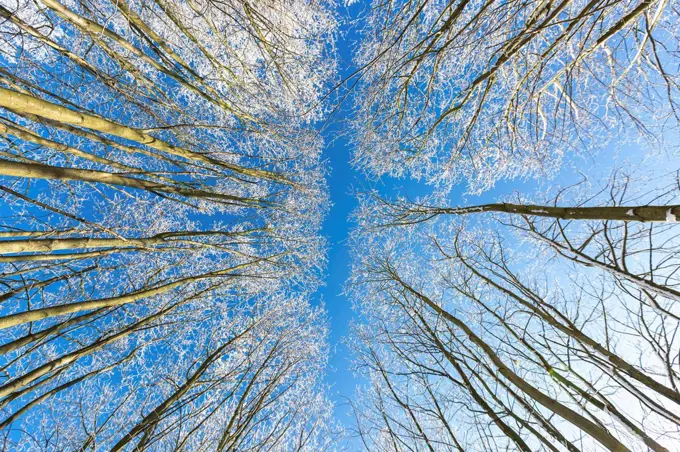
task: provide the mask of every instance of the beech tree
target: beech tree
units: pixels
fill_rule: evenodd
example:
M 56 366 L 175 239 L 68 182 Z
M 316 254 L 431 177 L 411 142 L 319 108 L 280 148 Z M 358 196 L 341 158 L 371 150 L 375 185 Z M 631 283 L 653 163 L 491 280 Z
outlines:
M 371 174 L 420 178 L 448 189 L 458 182 L 466 183 L 471 192 L 482 192 L 500 180 L 553 175 L 566 154 L 586 155 L 611 143 L 642 143 L 654 149 L 673 147 L 678 124 L 678 103 L 677 38 L 678 14 L 673 1 L 544 1 L 526 2 L 398 0 L 372 3 L 366 14 L 362 43 L 356 58 L 357 63 L 354 129 L 355 164 Z
M 318 287 L 324 241 L 318 233 L 327 202 L 320 139 L 312 127 L 327 112 L 321 97 L 334 73 L 333 40 L 336 24 L 327 2 L 163 1 L 19 1 L 0 4 L 0 203 L 0 349 L 1 353 L 0 423 L 7 448 L 82 450 L 163 448 L 232 450 L 246 448 L 316 450 L 330 440 L 328 412 L 319 381 L 323 363 L 325 326 L 305 300 Z M 63 418 L 74 408 L 80 414 Z
M 548 218 L 558 220 L 591 220 L 637 222 L 674 223 L 680 213 L 680 206 L 674 204 L 614 205 L 588 206 L 581 205 L 565 206 L 557 205 L 559 199 L 551 200 L 552 204 L 538 205 L 520 201 L 500 202 L 476 205 L 456 206 L 445 206 L 428 203 L 427 199 L 413 201 L 400 197 L 393 201 L 386 199 L 375 193 L 362 194 L 360 200 L 360 212 L 356 216 L 364 227 L 377 229 L 399 227 L 407 227 L 434 220 L 438 217 L 460 217 L 468 215 L 502 213 L 515 217 L 530 218 Z
M 32 271 L 30 289 L 84 274 L 79 270 L 36 278 L 41 269 L 77 265 L 89 268 L 115 254 L 115 263 L 131 272 L 130 261 L 145 265 L 156 259 L 177 277 L 206 277 L 210 272 L 238 267 L 247 261 L 281 265 L 281 281 L 312 284 L 321 244 L 316 234 L 326 200 L 319 160 L 320 142 L 307 127 L 324 112 L 317 99 L 334 67 L 325 38 L 332 35 L 334 23 L 326 4 L 301 4 L 289 11 L 272 4 L 193 2 L 187 4 L 104 2 L 64 4 L 51 0 L 43 3 L 23 2 L 2 6 L 5 66 L 0 81 L 1 131 L 6 138 L 0 169 L 4 179 L 5 222 L 3 261 Z M 11 290 L 21 297 L 20 287 L 26 286 L 12 269 L 7 276 Z M 212 260 L 210 271 L 196 273 L 196 260 Z M 137 289 L 158 283 L 136 281 Z M 149 275 L 149 267 L 136 276 Z M 156 281 L 169 276 L 158 273 Z M 103 270 L 94 273 L 103 280 Z
M 674 339 L 678 331 L 677 292 L 677 224 L 614 220 L 564 220 L 532 215 L 496 214 L 492 217 L 453 221 L 450 215 L 438 215 L 408 227 L 377 228 L 358 237 L 351 291 L 366 319 L 356 325 L 350 344 L 356 351 L 357 369 L 370 381 L 354 400 L 357 432 L 369 450 L 660 450 L 672 450 L 678 439 L 680 393 L 677 386 L 680 352 Z M 605 201 L 611 205 L 675 205 L 678 189 L 636 194 L 626 181 L 613 184 L 590 202 Z
M 140 450 L 145 449 L 210 450 L 277 449 L 322 450 L 333 437 L 328 400 L 324 398 L 319 378 L 325 363 L 325 329 L 322 311 L 311 309 L 304 300 L 281 297 L 247 303 L 212 301 L 209 296 L 196 298 L 190 309 L 187 301 L 167 305 L 164 316 L 155 315 L 117 324 L 120 330 L 98 338 L 91 344 L 81 344 L 72 354 L 91 355 L 91 360 L 66 362 L 62 356 L 49 363 L 50 377 L 26 384 L 8 395 L 5 410 L 13 413 L 2 421 L 6 447 L 18 450 L 47 450 L 56 449 L 83 450 Z M 71 416 L 64 416 L 64 407 L 72 407 Z M 201 335 L 200 328 L 210 328 L 210 334 Z M 3 388 L 20 386 L 10 381 Z M 208 311 L 214 320 L 205 320 Z

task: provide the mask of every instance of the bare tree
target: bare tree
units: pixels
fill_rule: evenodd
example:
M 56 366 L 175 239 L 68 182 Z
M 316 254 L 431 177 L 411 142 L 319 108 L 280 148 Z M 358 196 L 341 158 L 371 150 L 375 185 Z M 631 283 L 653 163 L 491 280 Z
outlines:
M 357 428 L 368 449 L 395 450 L 598 450 L 672 450 L 680 428 L 680 393 L 677 385 L 680 351 L 675 340 L 680 325 L 677 308 L 677 226 L 671 223 L 607 220 L 563 220 L 531 215 L 513 215 L 453 223 L 449 215 L 438 215 L 408 228 L 381 228 L 359 236 L 352 292 L 367 319 L 356 326 L 351 344 L 356 351 L 358 370 L 368 376 L 370 384 L 361 392 L 356 404 Z M 615 184 L 605 193 L 614 207 L 637 201 L 672 203 L 675 190 L 639 197 L 625 184 Z
M 398 0 L 372 3 L 367 15 L 363 39 L 358 55 L 356 114 L 354 121 L 355 164 L 375 175 L 414 176 L 448 188 L 459 182 L 467 182 L 472 193 L 486 190 L 500 180 L 554 175 L 565 154 L 587 154 L 611 143 L 636 142 L 658 147 L 675 145 L 667 138 L 678 130 L 678 78 L 676 58 L 678 14 L 672 1 L 541 1 L 527 2 Z
M 213 1 L 19 1 L 0 4 L 0 265 L 0 424 L 9 448 L 90 450 L 103 448 L 268 449 L 296 444 L 300 450 L 316 450 L 329 440 L 329 418 L 319 381 L 325 332 L 320 313 L 310 309 L 305 300 L 318 285 L 323 246 L 319 230 L 327 202 L 319 138 L 311 126 L 326 113 L 321 94 L 333 74 L 332 38 L 336 25 L 327 2 Z M 79 414 L 67 419 L 57 415 L 74 407 Z M 295 291 L 300 299 L 281 295 Z
M 164 316 L 140 319 L 118 333 L 108 336 L 77 352 L 83 357 L 87 348 L 98 347 L 99 351 L 89 363 L 81 357 L 66 365 L 61 357 L 53 368 L 54 374 L 17 393 L 8 406 L 16 409 L 3 423 L 13 448 L 31 450 L 66 448 L 76 450 L 170 448 L 178 450 L 264 448 L 287 448 L 299 438 L 305 439 L 299 450 L 319 450 L 332 438 L 329 405 L 322 395 L 319 378 L 325 355 L 323 313 L 310 309 L 305 301 L 281 298 L 252 305 L 233 305 L 210 323 L 211 333 L 203 336 L 194 329 L 200 325 L 208 326 L 197 304 L 210 302 L 204 298 L 197 299 L 193 309 L 184 309 L 190 301 L 168 306 Z M 79 407 L 70 418 L 61 415 L 62 406 Z M 40 429 L 53 425 L 52 431 Z

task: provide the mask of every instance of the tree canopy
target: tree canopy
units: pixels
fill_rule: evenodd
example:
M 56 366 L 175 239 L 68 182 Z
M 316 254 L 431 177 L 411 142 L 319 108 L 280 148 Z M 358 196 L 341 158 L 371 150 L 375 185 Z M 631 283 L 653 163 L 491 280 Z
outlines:
M 672 451 L 680 444 L 680 242 L 680 115 L 680 6 L 676 0 L 375 0 L 364 5 L 317 0 L 5 0 L 0 5 L 0 442 L 5 451 L 309 451 L 365 449 L 371 451 Z M 351 420 L 338 417 L 343 408 L 326 376 L 337 344 L 329 342 L 330 318 L 319 292 L 334 264 L 327 265 L 329 247 L 347 246 L 351 259 L 345 295 L 356 312 L 344 344 L 351 352 L 357 391 L 344 395 Z M 329 151 L 336 140 L 348 143 L 343 156 L 353 168 L 353 214 L 347 241 L 327 243 L 327 220 L 335 201 L 329 191 Z M 425 195 L 408 196 L 414 185 Z

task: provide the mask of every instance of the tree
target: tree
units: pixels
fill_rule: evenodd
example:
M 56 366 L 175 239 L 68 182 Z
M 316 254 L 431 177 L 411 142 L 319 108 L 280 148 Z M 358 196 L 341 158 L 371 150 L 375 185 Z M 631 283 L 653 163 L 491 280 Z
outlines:
M 375 192 L 361 195 L 360 212 L 357 216 L 364 226 L 374 228 L 406 227 L 430 221 L 440 216 L 452 217 L 488 213 L 501 213 L 524 218 L 548 218 L 558 220 L 591 220 L 635 222 L 675 223 L 680 212 L 680 206 L 671 204 L 665 205 L 644 205 L 560 206 L 556 205 L 558 201 L 554 200 L 554 204 L 540 205 L 518 202 L 503 202 L 466 206 L 441 206 L 428 204 L 427 200 L 410 201 L 404 198 L 398 198 L 394 201 L 387 200 Z
M 369 383 L 356 400 L 357 430 L 369 449 L 388 450 L 598 450 L 672 450 L 680 423 L 679 354 L 674 338 L 679 328 L 677 306 L 677 225 L 613 220 L 582 221 L 502 214 L 485 220 L 452 222 L 446 214 L 406 228 L 381 228 L 360 236 L 351 292 L 367 318 L 355 326 L 352 343 L 356 353 L 358 370 L 368 377 Z M 656 197 L 651 192 L 637 198 L 627 183 L 619 183 L 606 192 L 612 205 L 655 201 L 672 205 L 677 189 Z
M 456 1 L 434 2 L 425 0 L 374 2 L 367 14 L 362 42 L 357 57 L 357 75 L 353 129 L 356 165 L 373 175 L 412 176 L 447 189 L 462 181 L 472 193 L 484 191 L 500 180 L 554 175 L 565 155 L 586 155 L 611 143 L 645 143 L 655 149 L 672 146 L 678 123 L 678 76 L 673 51 L 677 44 L 678 15 L 671 3 L 663 1 L 542 1 L 532 2 Z
M 89 363 L 62 364 L 54 378 L 31 385 L 16 396 L 8 406 L 16 410 L 1 423 L 8 433 L 4 442 L 17 450 L 47 450 L 52 448 L 121 450 L 155 448 L 228 450 L 252 448 L 287 448 L 296 443 L 299 450 L 319 450 L 332 438 L 329 404 L 323 397 L 319 379 L 325 360 L 325 328 L 321 310 L 311 310 L 306 301 L 284 298 L 226 306 L 220 301 L 197 297 L 190 309 L 175 305 L 171 314 L 138 320 L 121 330 L 86 347 L 100 347 Z M 201 304 L 213 304 L 214 320 L 206 322 Z M 79 407 L 71 416 L 63 416 L 63 406 Z M 198 328 L 210 328 L 210 334 L 201 335 Z
M 7 206 L 6 233 L 47 238 L 59 233 L 59 242 L 31 241 L 31 245 L 84 251 L 61 253 L 35 252 L 15 235 L 9 236 L 4 262 L 32 262 L 33 269 L 43 268 L 36 262 L 84 260 L 140 251 L 147 253 L 210 248 L 224 251 L 223 257 L 238 255 L 279 256 L 285 249 L 290 265 L 298 258 L 311 265 L 300 265 L 290 274 L 308 281 L 310 273 L 301 268 L 314 268 L 320 242 L 316 235 L 325 201 L 318 141 L 306 127 L 324 112 L 317 99 L 332 66 L 324 36 L 333 32 L 334 22 L 325 4 L 297 5 L 295 15 L 269 4 L 255 11 L 247 2 L 170 5 L 160 1 L 136 5 L 105 1 L 71 6 L 48 0 L 40 6 L 27 1 L 2 7 L 6 67 L 1 74 L 0 101 L 3 113 L 0 130 L 8 139 L 0 164 Z M 181 238 L 170 247 L 149 246 L 151 239 Z M 215 228 L 196 219 L 205 215 L 219 217 L 223 224 Z M 253 239 L 231 239 L 253 230 Z M 22 248 L 27 255 L 13 256 L 12 249 Z
M 267 448 L 297 442 L 300 449 L 320 447 L 328 440 L 328 417 L 318 380 L 322 367 L 309 365 L 303 352 L 320 362 L 324 332 L 318 312 L 312 315 L 304 300 L 317 288 L 324 244 L 318 232 L 327 204 L 320 140 L 312 125 L 326 113 L 321 96 L 335 69 L 331 45 L 336 24 L 327 2 L 293 2 L 285 7 L 274 2 L 210 1 L 171 3 L 161 0 L 134 2 L 102 0 L 75 2 L 21 1 L 0 5 L 0 133 L 3 139 L 0 151 L 0 282 L 1 420 L 7 441 L 26 447 L 99 449 L 100 444 L 128 449 L 137 443 L 203 448 L 201 441 L 226 450 L 245 444 Z M 267 320 L 256 334 L 245 327 L 287 308 L 309 326 L 282 315 L 299 337 L 288 339 L 282 324 Z M 83 418 L 61 419 L 55 414 L 69 406 L 79 406 Z M 284 298 L 281 293 L 296 293 L 300 299 Z M 21 442 L 44 435 L 45 441 Z M 307 412 L 292 402 L 308 404 Z

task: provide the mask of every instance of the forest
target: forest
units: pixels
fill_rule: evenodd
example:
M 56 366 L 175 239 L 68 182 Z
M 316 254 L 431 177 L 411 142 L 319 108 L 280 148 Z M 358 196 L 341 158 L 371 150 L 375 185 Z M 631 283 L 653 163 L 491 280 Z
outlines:
M 550 451 L 680 451 L 680 273 L 680 0 L 99 0 L 0 0 L 0 451 Z

